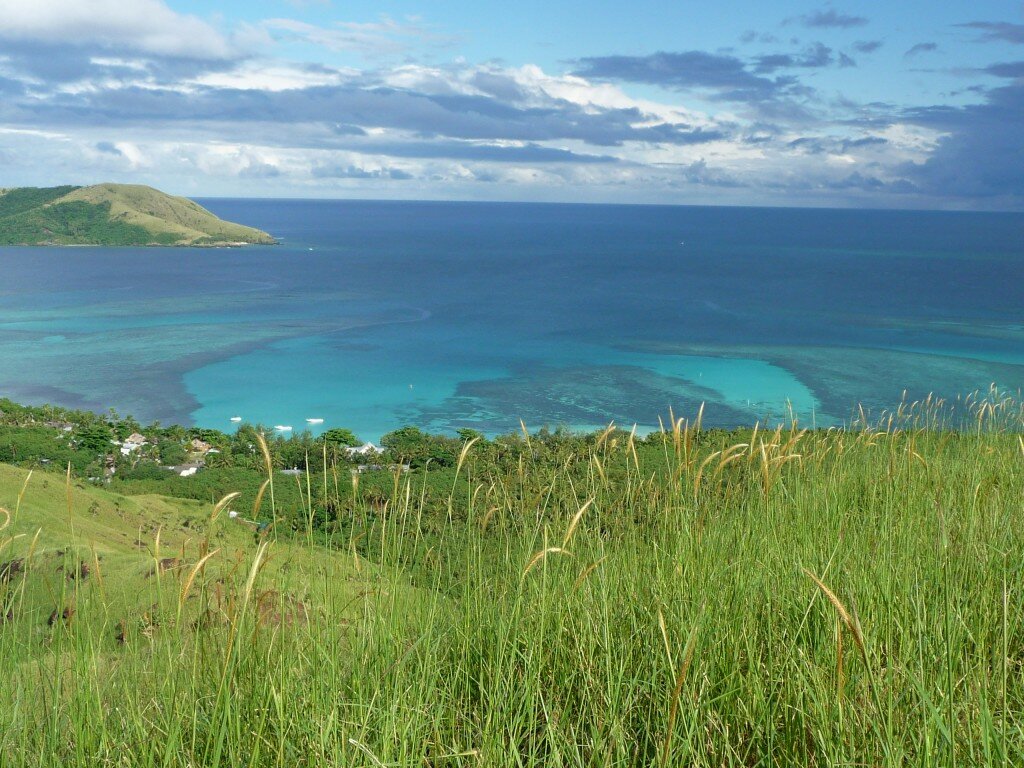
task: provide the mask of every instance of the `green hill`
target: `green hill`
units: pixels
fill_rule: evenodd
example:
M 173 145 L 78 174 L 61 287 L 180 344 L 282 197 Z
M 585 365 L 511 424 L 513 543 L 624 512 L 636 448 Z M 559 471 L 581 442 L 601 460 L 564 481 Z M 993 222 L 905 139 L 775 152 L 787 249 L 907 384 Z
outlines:
M 81 607 L 94 597 L 103 604 L 106 621 L 134 615 L 160 598 L 178 596 L 180 584 L 208 551 L 219 551 L 209 562 L 203 576 L 247 573 L 241 563 L 253 559 L 261 541 L 255 526 L 243 518 L 251 511 L 242 507 L 242 517 L 233 519 L 228 513 L 233 505 L 226 505 L 214 515 L 214 504 L 155 495 L 123 496 L 57 473 L 32 472 L 0 463 L 0 599 L 0 626 L 15 616 L 29 628 L 39 629 L 53 609 L 77 603 Z M 288 594 L 310 608 L 319 604 L 304 585 L 311 579 L 329 578 L 343 583 L 357 581 L 350 559 L 337 558 L 326 549 L 301 546 L 289 540 L 277 541 L 272 528 L 264 538 L 274 544 L 264 570 L 268 581 L 278 588 L 287 583 Z M 355 588 L 341 590 L 349 600 Z M 160 584 L 159 574 L 175 587 Z
M 166 194 L 147 186 L 107 184 L 84 187 L 22 188 L 0 190 L 0 245 L 217 246 L 251 244 L 272 244 L 276 241 L 268 233 L 249 227 L 224 221 L 191 200 Z

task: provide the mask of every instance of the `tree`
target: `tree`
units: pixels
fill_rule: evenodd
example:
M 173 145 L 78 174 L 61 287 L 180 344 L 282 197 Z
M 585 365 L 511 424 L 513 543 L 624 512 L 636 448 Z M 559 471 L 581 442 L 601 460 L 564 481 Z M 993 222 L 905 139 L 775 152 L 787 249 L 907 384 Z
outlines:
M 184 442 L 189 436 L 188 431 L 183 427 L 179 425 L 170 425 L 170 426 L 162 428 L 159 432 L 160 437 L 179 442 Z
M 384 434 L 381 439 L 381 444 L 394 454 L 402 456 L 411 457 L 421 452 L 429 439 L 428 435 L 416 427 L 409 426 Z
M 460 439 L 464 442 L 468 442 L 472 440 L 484 440 L 484 435 L 480 431 L 469 428 L 461 428 L 456 431 Z
M 321 439 L 329 445 L 354 447 L 360 445 L 360 442 L 356 435 L 350 430 L 345 428 L 333 428 L 321 434 Z
M 158 448 L 161 462 L 167 465 L 174 465 L 182 463 L 187 459 L 187 451 L 181 443 L 171 440 L 163 440 L 158 443 Z
M 321 453 L 321 446 L 314 442 L 311 434 L 307 429 L 298 434 L 294 434 L 287 439 L 279 438 L 272 447 L 272 453 L 277 460 L 276 464 L 285 468 L 296 468 L 305 469 L 307 465 L 307 459 L 311 456 L 315 458 Z
M 221 446 L 226 444 L 228 440 L 228 436 L 219 430 L 206 428 L 192 428 L 188 430 L 188 438 L 197 438 L 209 444 L 214 445 Z
M 381 444 L 386 447 L 393 457 L 406 460 L 413 466 L 422 467 L 429 461 L 441 466 L 450 466 L 455 464 L 457 455 L 461 449 L 461 443 L 455 439 L 429 435 L 415 427 L 407 426 L 384 435 L 381 439 Z
M 123 440 L 131 434 L 141 431 L 141 424 L 133 417 L 129 416 L 113 422 L 112 427 L 114 433 L 119 440 Z
M 76 441 L 80 449 L 93 453 L 106 453 L 110 451 L 112 438 L 112 433 L 109 425 L 103 424 L 94 424 L 79 428 L 75 434 Z

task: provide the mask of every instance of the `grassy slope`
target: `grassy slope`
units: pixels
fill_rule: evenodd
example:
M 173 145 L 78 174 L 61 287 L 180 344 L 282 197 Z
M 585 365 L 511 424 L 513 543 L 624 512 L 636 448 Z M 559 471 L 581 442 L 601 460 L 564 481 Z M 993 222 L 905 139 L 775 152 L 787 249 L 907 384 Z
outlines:
M 80 201 L 96 204 L 107 202 L 111 204 L 111 216 L 132 225 L 139 226 L 153 232 L 165 232 L 175 235 L 180 242 L 194 242 L 206 239 L 230 242 L 273 242 L 268 235 L 250 227 L 223 221 L 196 203 L 186 198 L 167 195 L 148 186 L 134 185 L 101 184 L 74 190 L 56 203 Z
M 150 187 L 135 185 L 101 184 L 87 187 L 64 187 L 49 189 L 16 189 L 0 196 L 0 243 L 30 243 L 131 245 L 207 245 L 227 243 L 274 243 L 273 238 L 261 231 L 222 220 L 197 204 L 185 198 L 169 196 Z
M 618 434 L 563 460 L 529 459 L 514 467 L 476 461 L 471 449 L 462 465 L 464 506 L 423 503 L 423 475 L 398 476 L 385 512 L 379 502 L 354 505 L 352 540 L 331 557 L 347 563 L 356 544 L 380 563 L 373 579 L 360 582 L 353 563 L 347 577 L 295 579 L 287 566 L 265 574 L 258 588 L 292 592 L 298 582 L 326 609 L 303 625 L 265 625 L 229 607 L 221 625 L 200 632 L 169 617 L 153 633 L 137 632 L 122 650 L 83 623 L 48 631 L 38 623 L 0 632 L 0 679 L 8 680 L 12 697 L 0 700 L 0 754 L 30 756 L 13 765 L 445 765 L 480 766 L 1017 765 L 1024 761 L 1024 571 L 1019 563 L 1024 546 L 1024 442 L 1013 432 L 700 433 L 680 427 L 660 446 L 639 446 Z M 60 525 L 63 485 L 51 476 L 40 511 Z M 4 469 L 0 503 L 13 507 L 23 474 Z M 409 592 L 397 569 L 415 570 L 424 590 Z M 216 570 L 203 579 L 205 601 L 217 592 Z M 239 561 L 240 581 L 255 554 L 250 543 Z M 87 497 L 112 504 L 110 495 L 77 489 Z M 179 511 L 166 518 L 181 537 Z
M 279 726 L 284 695 L 294 716 L 312 717 L 309 709 L 326 703 L 304 691 L 311 677 L 326 685 L 351 670 L 346 657 L 365 637 L 380 641 L 380 632 L 362 633 L 362 626 L 385 615 L 407 620 L 424 604 L 403 581 L 353 555 L 275 540 L 272 533 L 259 542 L 245 524 L 222 515 L 211 525 L 211 505 L 152 496 L 125 497 L 72 482 L 70 512 L 63 475 L 34 473 L 0 464 L 0 506 L 11 513 L 11 522 L 0 512 L 0 564 L 20 560 L 28 565 L 0 580 L 0 668 L 5 693 L 0 698 L 0 765 L 261 765 L 268 759 L 287 765 L 303 764 L 299 754 L 290 748 L 286 755 L 263 739 L 271 717 Z M 244 723 L 229 713 L 239 705 L 262 722 Z M 178 556 L 183 564 L 161 572 L 157 559 Z M 251 691 L 253 684 L 273 686 L 279 693 Z M 204 552 L 212 553 L 203 568 L 196 568 Z M 68 620 L 50 613 L 74 609 Z M 396 625 L 395 643 L 408 641 Z M 81 578 L 83 561 L 90 572 Z
M 29 568 L 8 577 L 6 595 L 0 585 L 0 615 L 13 608 L 15 623 L 30 634 L 41 633 L 52 610 L 74 604 L 85 621 L 84 606 L 95 608 L 107 629 L 123 619 L 134 621 L 155 602 L 168 598 L 173 609 L 178 590 L 196 562 L 208 551 L 219 550 L 203 575 L 245 574 L 245 565 L 255 556 L 260 543 L 252 526 L 223 514 L 211 524 L 212 504 L 157 496 L 121 496 L 72 479 L 69 487 L 65 475 L 35 472 L 0 464 L 0 507 L 11 512 L 12 522 L 0 534 L 0 567 L 15 560 L 27 561 Z M 357 576 L 352 559 L 333 557 L 326 550 L 277 541 L 273 546 L 264 575 L 270 580 L 287 583 L 289 596 L 310 603 L 303 580 L 329 578 L 340 583 L 337 597 L 347 599 L 356 589 L 344 586 Z M 178 561 L 155 579 L 157 561 L 170 558 Z M 80 570 L 84 562 L 89 572 L 82 580 L 67 575 Z M 195 613 L 193 605 L 185 612 Z

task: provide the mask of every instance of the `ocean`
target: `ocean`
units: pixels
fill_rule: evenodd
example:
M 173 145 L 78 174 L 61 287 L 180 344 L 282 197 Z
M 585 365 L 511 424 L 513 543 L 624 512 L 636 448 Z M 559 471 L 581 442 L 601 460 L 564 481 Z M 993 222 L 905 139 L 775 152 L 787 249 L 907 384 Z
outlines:
M 231 418 L 304 430 L 308 419 L 324 419 L 312 432 L 343 425 L 368 440 L 405 424 L 443 433 L 467 426 L 491 435 L 527 427 L 594 429 L 612 423 L 647 432 L 673 413 L 691 417 L 704 402 L 706 425 L 748 425 L 796 416 L 808 426 L 842 425 L 860 403 L 873 413 L 931 393 L 949 399 L 995 384 L 1015 392 L 1024 386 L 1024 214 L 645 206 L 211 199 L 199 201 L 224 218 L 263 228 L 281 239 L 280 246 L 231 249 L 0 248 L 0 397 L 131 414 L 142 420 L 232 429 Z

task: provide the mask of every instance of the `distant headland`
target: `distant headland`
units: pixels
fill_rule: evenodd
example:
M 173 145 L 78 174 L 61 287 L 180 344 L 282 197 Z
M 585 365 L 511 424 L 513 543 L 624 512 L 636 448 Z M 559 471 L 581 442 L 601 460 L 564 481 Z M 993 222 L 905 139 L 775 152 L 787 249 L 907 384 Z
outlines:
M 169 195 L 148 186 L 105 183 L 86 187 L 72 186 L 0 189 L 0 245 L 190 246 L 219 247 L 277 243 L 272 236 L 260 230 L 223 220 L 189 199 Z

